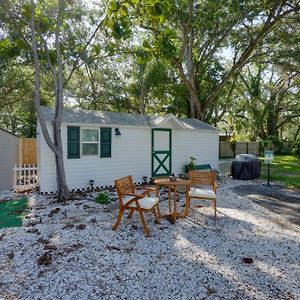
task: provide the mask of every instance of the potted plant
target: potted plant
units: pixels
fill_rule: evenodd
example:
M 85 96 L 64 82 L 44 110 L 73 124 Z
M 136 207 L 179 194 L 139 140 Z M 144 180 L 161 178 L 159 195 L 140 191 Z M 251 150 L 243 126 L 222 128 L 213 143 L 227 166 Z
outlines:
M 187 173 L 191 170 L 194 170 L 195 168 L 195 163 L 193 163 L 197 160 L 196 158 L 191 156 L 189 161 L 188 164 L 184 165 L 184 169 L 185 173 Z

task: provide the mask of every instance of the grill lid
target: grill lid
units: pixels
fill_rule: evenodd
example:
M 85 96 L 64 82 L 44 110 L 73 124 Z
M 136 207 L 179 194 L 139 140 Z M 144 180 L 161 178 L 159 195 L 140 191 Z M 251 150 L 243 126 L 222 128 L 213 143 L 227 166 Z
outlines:
M 235 161 L 245 162 L 250 161 L 259 161 L 259 160 L 255 155 L 247 154 L 240 154 L 236 156 L 234 160 Z

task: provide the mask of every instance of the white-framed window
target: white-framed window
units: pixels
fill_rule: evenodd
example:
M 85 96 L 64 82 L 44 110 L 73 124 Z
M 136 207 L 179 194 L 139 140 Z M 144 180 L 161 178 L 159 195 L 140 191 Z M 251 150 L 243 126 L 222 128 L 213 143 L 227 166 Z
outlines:
M 81 135 L 82 137 L 81 141 L 82 147 L 82 154 L 83 156 L 94 155 L 99 155 L 99 129 L 82 129 Z

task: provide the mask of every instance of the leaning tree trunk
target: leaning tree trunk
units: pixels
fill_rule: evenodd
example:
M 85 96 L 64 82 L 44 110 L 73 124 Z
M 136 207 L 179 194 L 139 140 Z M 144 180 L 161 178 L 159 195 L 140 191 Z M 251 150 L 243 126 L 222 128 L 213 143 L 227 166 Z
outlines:
M 34 102 L 37 113 L 37 117 L 39 121 L 45 141 L 54 154 L 56 167 L 56 171 L 57 191 L 58 201 L 64 201 L 68 199 L 69 195 L 64 168 L 63 155 L 63 148 L 61 134 L 61 127 L 63 111 L 63 76 L 62 57 L 60 47 L 60 42 L 59 38 L 61 25 L 61 16 L 63 12 L 64 4 L 64 0 L 59 0 L 56 29 L 55 34 L 55 42 L 57 57 L 58 71 L 51 61 L 48 48 L 46 41 L 44 41 L 45 51 L 48 62 L 48 66 L 52 71 L 55 89 L 55 115 L 52 123 L 53 131 L 53 138 L 51 139 L 41 108 L 41 93 L 40 60 L 38 50 L 38 45 L 36 37 L 36 28 L 35 26 L 36 22 L 35 17 L 36 3 L 32 0 L 31 1 L 31 18 L 30 23 L 32 39 L 32 49 L 35 73 L 34 71 L 35 80 L 34 97 Z M 41 35 L 40 37 L 43 42 L 43 38 Z
M 67 187 L 65 172 L 63 159 L 62 155 L 59 155 L 55 154 L 55 158 L 57 173 L 57 188 L 58 200 L 61 201 L 66 201 L 69 197 L 68 185 Z
M 57 190 L 58 200 L 61 201 L 66 201 L 69 197 L 69 192 L 66 180 L 64 164 L 63 155 L 63 148 L 61 134 L 61 122 L 57 121 L 53 121 L 53 141 L 55 145 L 57 150 L 55 153 L 56 172 L 57 178 L 56 177 L 57 185 Z

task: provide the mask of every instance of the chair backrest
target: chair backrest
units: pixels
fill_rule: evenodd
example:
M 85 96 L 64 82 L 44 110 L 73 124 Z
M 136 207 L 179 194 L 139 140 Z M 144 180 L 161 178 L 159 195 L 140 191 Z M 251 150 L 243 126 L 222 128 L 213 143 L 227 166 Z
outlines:
M 195 170 L 191 170 L 189 173 L 189 178 L 191 185 L 198 185 L 196 184 L 203 185 L 209 185 L 214 186 L 216 181 L 216 173 L 212 171 L 205 171 Z
M 130 175 L 122 178 L 120 178 L 115 180 L 115 185 L 117 192 L 120 206 L 123 206 L 123 195 L 126 193 L 134 193 L 134 186 L 132 178 L 132 176 Z

